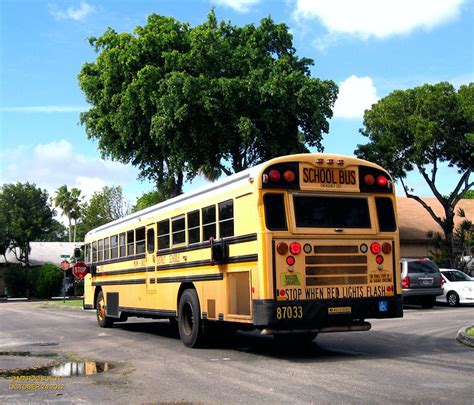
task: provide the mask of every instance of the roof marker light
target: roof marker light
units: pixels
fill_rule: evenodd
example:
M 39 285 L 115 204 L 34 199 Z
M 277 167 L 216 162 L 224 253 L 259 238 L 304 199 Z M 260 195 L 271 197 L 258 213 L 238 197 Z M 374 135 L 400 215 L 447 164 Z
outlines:
M 364 176 L 364 182 L 367 186 L 371 186 L 375 183 L 375 179 L 373 175 L 369 174 L 368 174 Z
M 337 165 L 341 165 L 340 166 L 344 165 L 344 160 L 342 159 L 337 159 L 336 161 Z
M 330 165 L 334 164 L 334 159 L 330 158 L 326 160 L 326 162 L 329 166 Z
M 388 182 L 387 178 L 385 176 L 381 175 L 377 177 L 377 184 L 382 187 L 383 187 L 387 186 Z
M 295 179 L 296 178 L 295 173 L 291 170 L 286 170 L 283 174 L 283 176 L 284 180 L 288 183 L 292 183 Z
M 269 179 L 273 182 L 278 182 L 280 180 L 281 176 L 280 172 L 277 170 L 273 169 L 268 173 Z

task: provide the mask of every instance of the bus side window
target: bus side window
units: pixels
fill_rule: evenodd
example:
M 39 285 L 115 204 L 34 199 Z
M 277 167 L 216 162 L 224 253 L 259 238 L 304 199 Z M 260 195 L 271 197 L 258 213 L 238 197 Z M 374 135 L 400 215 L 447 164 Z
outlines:
M 147 231 L 147 253 L 150 254 L 154 253 L 155 247 L 155 235 L 154 228 L 149 228 Z
M 86 263 L 90 263 L 90 244 L 86 244 L 85 247 L 85 256 L 84 258 Z
M 127 244 L 128 250 L 127 252 L 128 256 L 134 255 L 134 230 L 132 230 L 127 232 Z
M 93 242 L 92 245 L 92 262 L 95 263 L 97 262 L 97 242 Z
M 187 214 L 188 237 L 188 244 L 191 244 L 200 242 L 200 215 L 199 210 L 197 210 Z
M 234 235 L 234 229 L 233 200 L 229 200 L 218 204 L 219 208 L 219 237 L 222 238 Z
M 203 234 L 203 240 L 206 241 L 211 237 L 216 238 L 216 209 L 215 205 L 211 205 L 213 206 L 206 207 L 202 209 Z
M 98 241 L 98 262 L 102 262 L 103 260 L 103 241 L 102 239 Z
M 136 254 L 140 254 L 145 253 L 145 227 L 141 227 L 141 228 L 136 229 Z
M 158 250 L 161 250 L 169 248 L 170 244 L 170 223 L 169 219 L 158 222 L 157 228 L 158 234 Z
M 105 261 L 109 260 L 110 254 L 110 248 L 109 241 L 109 237 L 108 237 L 104 239 L 104 261 Z
M 285 211 L 284 194 L 279 194 L 268 193 L 264 195 L 265 218 L 266 226 L 269 230 L 275 230 L 273 231 L 282 230 L 287 230 L 286 213 Z
M 376 204 L 378 221 L 380 230 L 380 232 L 391 232 L 395 231 L 397 227 L 396 224 L 393 205 L 391 198 L 383 197 L 376 197 L 375 200 Z
M 174 245 L 181 244 L 185 242 L 185 219 L 184 215 L 179 217 L 172 219 L 172 244 Z
M 121 233 L 120 235 L 119 233 L 119 256 L 121 257 L 125 257 L 126 255 L 126 235 L 125 233 Z
M 111 253 L 111 259 L 113 259 L 118 257 L 118 236 L 116 235 L 110 237 Z

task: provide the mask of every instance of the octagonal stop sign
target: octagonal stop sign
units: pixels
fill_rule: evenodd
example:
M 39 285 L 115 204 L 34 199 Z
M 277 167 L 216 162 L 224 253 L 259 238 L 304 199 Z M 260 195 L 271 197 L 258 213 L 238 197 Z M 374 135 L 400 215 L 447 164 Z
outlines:
M 88 269 L 86 264 L 84 262 L 80 261 L 81 262 L 78 262 L 73 265 L 72 272 L 75 278 L 80 280 L 84 278 L 88 273 Z

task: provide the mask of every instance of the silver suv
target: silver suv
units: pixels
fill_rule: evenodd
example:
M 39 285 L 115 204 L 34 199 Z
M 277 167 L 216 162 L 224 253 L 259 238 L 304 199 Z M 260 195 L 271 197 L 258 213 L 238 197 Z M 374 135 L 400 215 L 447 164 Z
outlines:
M 401 268 L 402 294 L 404 303 L 411 303 L 420 305 L 424 308 L 433 308 L 437 296 L 442 295 L 443 291 L 443 280 L 438 266 L 432 261 L 428 259 L 400 259 Z

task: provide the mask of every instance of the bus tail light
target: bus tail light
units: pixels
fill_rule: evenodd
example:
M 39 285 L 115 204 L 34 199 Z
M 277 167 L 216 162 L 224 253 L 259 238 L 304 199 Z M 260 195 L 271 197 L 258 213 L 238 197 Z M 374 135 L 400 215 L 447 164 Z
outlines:
M 408 276 L 405 276 L 402 280 L 402 284 L 403 288 L 409 288 L 410 286 L 410 281 Z
M 384 259 L 382 255 L 377 255 L 376 258 L 376 263 L 380 265 L 381 264 L 384 262 Z
M 385 254 L 390 254 L 391 252 L 391 244 L 387 242 L 382 245 L 382 252 Z
M 293 256 L 289 256 L 286 258 L 286 262 L 288 266 L 293 266 L 295 263 L 295 258 Z
M 276 249 L 279 254 L 282 255 L 286 255 L 286 254 L 288 251 L 288 245 L 284 242 L 279 242 L 277 245 Z
M 289 247 L 290 251 L 293 255 L 298 255 L 301 251 L 301 247 L 300 243 L 296 242 L 292 242 Z
M 280 172 L 279 171 L 274 169 L 275 170 L 271 170 L 268 174 L 269 179 L 273 182 L 278 182 L 280 180 L 281 176 Z
M 374 242 L 370 245 L 370 249 L 373 255 L 374 254 L 379 254 L 381 251 L 381 247 L 380 243 L 376 242 Z
M 283 176 L 284 180 L 288 183 L 292 183 L 294 181 L 296 177 L 294 172 L 290 170 L 286 170 L 283 174 Z

